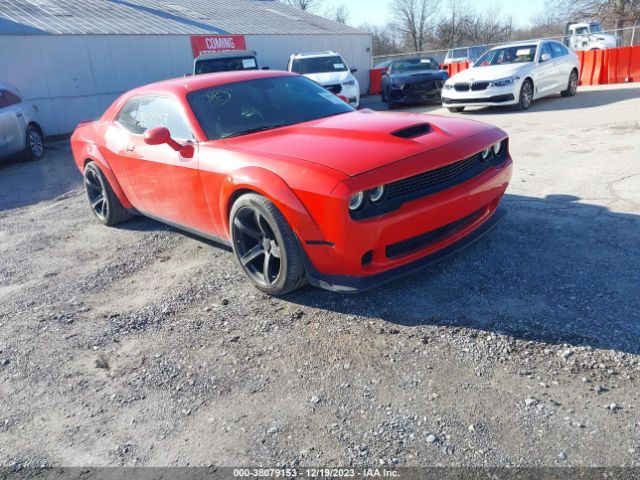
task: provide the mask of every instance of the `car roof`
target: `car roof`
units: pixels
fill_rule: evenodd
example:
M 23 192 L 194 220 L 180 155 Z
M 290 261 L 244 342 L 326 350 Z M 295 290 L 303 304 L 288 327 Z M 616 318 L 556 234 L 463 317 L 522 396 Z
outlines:
M 128 99 L 133 96 L 147 94 L 170 93 L 180 96 L 199 90 L 218 86 L 226 84 L 265 78 L 271 78 L 289 76 L 298 76 L 297 74 L 285 71 L 267 70 L 244 70 L 240 71 L 234 71 L 204 74 L 176 78 L 162 81 L 136 88 L 128 92 Z
M 317 57 L 336 56 L 336 55 L 340 56 L 340 54 L 334 51 L 326 51 L 324 52 L 314 52 L 300 53 L 296 53 L 291 56 L 294 58 L 308 58 Z

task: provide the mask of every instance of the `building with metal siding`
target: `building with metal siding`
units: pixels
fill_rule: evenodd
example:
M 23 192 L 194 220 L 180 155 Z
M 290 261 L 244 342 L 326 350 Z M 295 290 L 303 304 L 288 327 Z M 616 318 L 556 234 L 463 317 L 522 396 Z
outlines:
M 262 65 L 275 69 L 285 69 L 290 53 L 332 50 L 340 52 L 350 66 L 360 68 L 356 75 L 364 93 L 368 89 L 371 60 L 371 35 L 360 30 L 297 10 L 275 0 L 55 0 L 0 0 L 0 82 L 12 84 L 19 88 L 24 97 L 35 102 L 39 109 L 47 135 L 69 133 L 80 120 L 98 117 L 117 96 L 128 89 L 155 81 L 184 75 L 193 69 L 192 36 L 209 34 L 216 35 L 243 35 L 247 49 L 255 50 Z

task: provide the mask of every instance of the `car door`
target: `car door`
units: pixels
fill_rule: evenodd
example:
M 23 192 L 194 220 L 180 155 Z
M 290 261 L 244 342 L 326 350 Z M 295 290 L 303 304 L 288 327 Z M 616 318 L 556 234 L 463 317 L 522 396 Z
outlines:
M 545 42 L 540 47 L 538 54 L 538 63 L 535 68 L 535 76 L 534 81 L 536 85 L 537 97 L 543 96 L 551 92 L 556 82 L 556 68 L 549 43 Z M 548 59 L 543 62 L 543 55 L 548 55 Z
M 126 131 L 125 140 L 118 153 L 126 178 L 127 190 L 135 207 L 142 213 L 179 226 L 203 233 L 210 234 L 214 231 L 210 213 L 207 205 L 198 170 L 198 145 L 193 138 L 192 131 L 181 105 L 176 98 L 163 95 L 150 95 L 139 97 L 125 106 L 115 120 Z M 149 145 L 144 142 L 144 132 L 155 127 L 166 127 L 175 141 L 183 145 L 190 143 L 194 146 L 194 155 L 186 157 L 166 144 Z
M 4 157 L 23 150 L 25 146 L 26 132 L 23 126 L 24 122 L 20 99 L 5 89 L 0 92 L 0 157 Z
M 549 42 L 556 67 L 555 90 L 561 91 L 567 87 L 571 71 L 573 66 L 569 61 L 568 51 L 566 47 L 556 42 Z

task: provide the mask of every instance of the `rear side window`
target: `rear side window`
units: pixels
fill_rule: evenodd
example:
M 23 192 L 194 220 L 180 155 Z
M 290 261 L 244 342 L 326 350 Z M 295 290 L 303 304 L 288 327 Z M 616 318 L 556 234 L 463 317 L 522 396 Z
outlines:
M 3 91 L 3 96 L 9 106 L 12 105 L 17 104 L 21 102 L 21 99 L 16 95 L 12 92 L 8 90 Z
M 7 91 L 1 90 L 0 91 L 0 108 L 2 108 L 8 106 L 8 103 L 4 95 L 4 93 Z
M 146 97 L 140 97 L 129 101 L 117 116 L 116 121 L 132 133 L 137 134 L 142 134 L 151 128 L 160 127 L 166 127 L 170 132 L 172 137 L 178 139 L 189 139 L 193 138 L 192 134 L 181 110 L 175 102 L 175 101 L 167 97 L 155 96 L 150 96 Z

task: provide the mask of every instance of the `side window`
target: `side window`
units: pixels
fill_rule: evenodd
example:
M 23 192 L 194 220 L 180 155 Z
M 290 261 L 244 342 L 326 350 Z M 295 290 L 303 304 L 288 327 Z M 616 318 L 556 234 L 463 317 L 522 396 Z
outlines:
M 128 102 L 123 108 L 118 115 L 116 119 L 116 122 L 123 126 L 127 130 L 135 134 L 141 134 L 145 131 L 144 127 L 137 122 L 137 113 L 139 105 L 139 99 L 133 99 Z
M 562 47 L 560 44 L 554 42 L 549 44 L 551 48 L 552 53 L 552 57 L 556 58 L 562 56 L 566 54 L 566 52 Z
M 3 96 L 9 106 L 12 105 L 17 104 L 21 102 L 21 99 L 16 95 L 12 92 L 8 90 L 3 91 Z
M 553 57 L 549 43 L 544 43 L 541 48 L 540 53 L 540 58 L 541 60 L 542 56 L 546 53 Z
M 137 134 L 143 134 L 147 129 L 158 127 L 166 127 L 170 132 L 172 137 L 176 139 L 192 139 L 192 134 L 185 120 L 182 112 L 174 101 L 170 98 L 158 96 L 149 96 L 132 100 L 125 106 L 118 116 L 117 121 L 131 132 Z
M 6 90 L 0 90 L 0 108 L 2 108 L 8 106 L 8 102 L 6 98 L 5 99 L 5 94 Z

